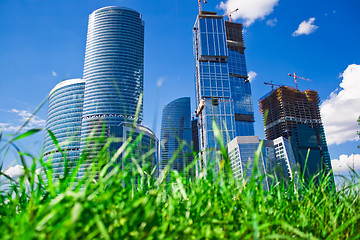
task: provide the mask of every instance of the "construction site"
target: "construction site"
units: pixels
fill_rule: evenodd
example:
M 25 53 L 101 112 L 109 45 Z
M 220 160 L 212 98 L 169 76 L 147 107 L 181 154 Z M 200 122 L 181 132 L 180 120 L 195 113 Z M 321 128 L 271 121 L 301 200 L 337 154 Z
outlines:
M 322 125 L 319 107 L 319 96 L 317 92 L 312 90 L 307 90 L 302 92 L 299 90 L 289 86 L 280 86 L 259 100 L 260 111 L 263 115 L 263 119 L 265 128 L 266 139 L 272 140 L 282 136 L 288 139 L 290 138 L 292 129 L 296 127 L 298 123 L 304 123 L 315 129 L 320 125 Z M 267 110 L 267 116 L 265 113 Z
M 318 148 L 320 152 L 322 169 L 328 174 L 331 170 L 331 161 L 327 146 L 326 139 L 321 117 L 319 106 L 320 99 L 317 91 L 311 90 L 300 91 L 297 87 L 297 83 L 295 78 L 296 87 L 284 86 L 271 83 L 264 83 L 271 86 L 272 90 L 259 100 L 259 107 L 263 117 L 264 127 L 266 139 L 273 140 L 281 136 L 293 141 L 293 148 L 295 147 L 299 152 L 301 148 L 303 148 L 305 156 L 311 147 L 313 153 Z M 302 136 L 294 136 L 291 140 L 293 134 L 300 130 L 299 125 L 306 125 L 314 130 L 314 135 L 307 135 L 307 133 L 297 133 Z M 308 144 L 316 142 L 317 147 L 313 148 Z M 300 157 L 298 156 L 296 161 L 301 162 Z M 310 162 L 317 161 L 317 160 L 308 159 Z M 289 76 L 293 76 L 297 77 L 296 75 L 289 74 Z M 274 85 L 279 86 L 274 90 Z

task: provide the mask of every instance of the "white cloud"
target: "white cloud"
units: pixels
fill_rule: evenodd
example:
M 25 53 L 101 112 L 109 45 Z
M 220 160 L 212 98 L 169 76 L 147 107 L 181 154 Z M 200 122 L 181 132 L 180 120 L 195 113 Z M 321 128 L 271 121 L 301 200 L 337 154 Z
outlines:
M 266 24 L 271 27 L 274 27 L 278 21 L 275 17 L 274 19 L 271 19 L 267 20 Z
M 4 171 L 4 175 L 5 174 L 10 177 L 14 180 L 17 181 L 20 176 L 24 175 L 24 169 L 22 165 L 17 165 L 13 166 Z M 43 169 L 39 168 L 35 170 L 35 181 L 36 183 L 39 182 L 38 179 L 38 175 L 41 175 L 41 170 Z M 26 183 L 29 184 L 29 183 L 26 179 Z
M 249 76 L 248 80 L 251 82 L 256 78 L 257 74 L 257 73 L 253 71 L 249 71 L 248 74 L 248 78 Z
M 319 27 L 313 24 L 315 20 L 315 18 L 309 18 L 309 20 L 301 22 L 297 30 L 292 33 L 292 36 L 296 37 L 297 36 L 304 35 L 308 35 L 315 31 L 315 30 L 319 28 Z
M 357 123 L 357 120 L 360 115 L 360 110 L 359 106 L 360 100 L 360 65 L 353 64 L 348 66 L 342 75 L 343 79 L 340 85 L 340 89 L 331 93 L 329 98 L 322 103 L 320 107 L 322 120 L 324 125 L 327 141 L 329 145 L 334 144 L 340 144 L 349 141 L 354 141 L 359 139 L 357 132 L 360 129 Z
M 349 156 L 344 154 L 340 156 L 339 159 L 335 159 L 331 161 L 333 171 L 335 174 L 341 172 L 351 172 L 351 169 L 355 169 L 353 170 L 358 171 L 360 170 L 360 154 L 352 154 Z
M 25 110 L 11 109 L 11 110 L 6 112 L 8 112 L 17 115 L 13 117 L 14 121 L 11 123 L 0 123 L 0 130 L 8 132 L 14 132 L 18 130 L 24 122 L 25 123 L 32 115 L 32 117 L 25 127 L 24 126 L 23 130 L 28 130 L 34 128 L 41 128 L 45 127 L 46 121 L 37 116 L 33 116 L 30 112 Z
M 159 79 L 158 77 L 157 83 L 157 87 L 161 87 L 164 81 L 165 81 L 165 77 L 160 77 Z
M 273 12 L 275 6 L 278 4 L 279 0 L 250 0 L 252 1 L 246 0 L 228 0 L 224 2 L 221 2 L 218 7 L 222 9 L 226 12 L 230 12 L 238 8 L 238 11 L 231 14 L 233 20 L 241 19 L 244 21 L 244 25 L 248 27 L 252 24 L 258 19 L 263 20 L 265 17 Z
M 15 180 L 19 177 L 24 174 L 24 171 L 23 166 L 19 165 L 15 165 L 17 166 L 11 167 L 3 172 L 10 177 Z
M 55 77 L 57 76 L 57 73 L 54 71 L 52 71 L 52 76 Z

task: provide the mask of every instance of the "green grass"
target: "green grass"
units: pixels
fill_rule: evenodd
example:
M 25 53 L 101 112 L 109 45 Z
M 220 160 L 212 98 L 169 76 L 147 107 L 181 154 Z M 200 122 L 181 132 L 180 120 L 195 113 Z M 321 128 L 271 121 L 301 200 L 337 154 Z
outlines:
M 264 176 L 258 176 L 256 170 L 248 182 L 239 182 L 232 178 L 226 149 L 215 126 L 215 134 L 220 146 L 218 154 L 223 156 L 220 165 L 220 174 L 214 174 L 210 167 L 203 178 L 191 179 L 175 171 L 171 173 L 171 180 L 167 182 L 166 177 L 155 179 L 147 172 L 139 167 L 131 153 L 136 144 L 129 143 L 124 148 L 127 163 L 130 169 L 122 172 L 113 162 L 107 163 L 106 145 L 95 161 L 99 162 L 96 168 L 91 168 L 82 180 L 77 180 L 74 174 L 68 174 L 58 181 L 46 183 L 40 178 L 35 177 L 36 164 L 43 160 L 27 154 L 16 147 L 16 141 L 33 134 L 36 130 L 12 138 L 4 144 L 15 148 L 20 159 L 24 165 L 25 174 L 16 182 L 11 180 L 1 171 L 2 178 L 7 178 L 11 183 L 3 184 L 0 199 L 0 239 L 224 239 L 360 239 L 360 206 L 358 186 L 352 185 L 339 192 L 329 190 L 326 177 L 322 178 L 317 186 L 311 183 L 305 185 L 300 178 L 298 190 L 280 183 L 266 192 L 259 183 Z M 24 157 L 32 158 L 32 165 L 27 168 Z M 51 164 L 46 168 L 50 181 L 51 175 Z M 6 146 L 0 154 L 6 154 Z M 257 151 L 255 161 L 260 155 Z

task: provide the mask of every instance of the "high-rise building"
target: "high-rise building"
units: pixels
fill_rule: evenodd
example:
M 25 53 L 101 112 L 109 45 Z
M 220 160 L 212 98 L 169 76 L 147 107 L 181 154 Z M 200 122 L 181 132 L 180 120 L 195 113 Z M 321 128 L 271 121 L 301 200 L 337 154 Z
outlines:
M 292 134 L 290 138 L 291 139 L 291 143 L 293 147 L 295 157 L 299 165 L 301 171 L 306 179 L 310 179 L 318 173 L 323 169 L 322 159 L 323 159 L 321 152 L 321 147 L 318 143 L 315 129 L 311 128 L 306 124 L 297 124 L 296 128 L 292 129 Z
M 254 168 L 254 163 L 255 155 L 256 151 L 259 146 L 260 142 L 259 138 L 256 136 L 238 136 L 227 144 L 228 149 L 231 167 L 235 179 L 241 180 L 239 179 L 249 180 L 253 174 Z M 265 168 L 267 158 L 271 157 L 274 158 L 274 150 L 272 141 L 268 141 L 264 140 L 263 147 L 259 156 L 258 157 L 258 174 L 265 176 L 266 174 L 266 166 Z M 268 180 L 266 176 L 262 182 L 264 189 L 268 190 Z
M 244 51 L 245 50 L 243 38 L 243 28 L 242 24 L 225 21 L 226 35 L 228 51 L 228 56 L 227 58 L 229 73 L 231 96 L 234 103 L 234 114 L 235 120 L 236 136 L 254 136 L 254 116 L 250 82 L 248 79 Z
M 207 156 L 208 150 L 217 148 L 217 143 L 215 139 L 212 124 L 213 120 L 216 122 L 224 138 L 225 145 L 237 135 L 254 135 L 253 120 L 254 122 L 250 86 L 247 75 L 244 54 L 244 45 L 242 35 L 242 25 L 235 23 L 225 23 L 222 15 L 218 15 L 214 12 L 201 11 L 198 16 L 195 23 L 193 31 L 194 35 L 193 39 L 195 60 L 196 90 L 196 96 L 198 123 L 200 135 L 200 151 L 204 153 L 203 156 Z M 206 164 L 205 160 L 202 164 Z
M 116 126 L 124 122 L 136 122 L 141 124 L 143 115 L 141 96 L 143 89 L 144 41 L 144 24 L 141 14 L 131 9 L 120 7 L 105 7 L 95 11 L 90 14 L 88 27 L 83 78 L 85 82 L 84 103 L 82 119 L 82 129 L 81 136 L 84 141 L 91 131 L 98 131 L 95 136 L 100 134 L 101 128 L 104 123 L 108 126 Z M 137 104 L 140 104 L 140 110 L 138 116 L 136 116 Z
M 70 167 L 77 165 L 80 152 L 85 151 L 88 155 L 78 171 L 78 177 L 82 176 L 94 159 L 93 156 L 97 154 L 105 141 L 112 136 L 120 138 L 120 142 L 113 142 L 110 147 L 110 153 L 114 152 L 126 141 L 142 136 L 138 146 L 133 148 L 133 155 L 140 156 L 141 166 L 150 166 L 158 171 L 159 160 L 158 153 L 158 141 L 154 134 L 147 128 L 141 125 L 143 114 L 143 105 L 141 96 L 143 91 L 144 33 L 144 25 L 141 14 L 131 9 L 120 7 L 104 7 L 91 13 L 89 18 L 83 79 L 67 80 L 57 85 L 51 92 L 49 96 L 49 110 L 47 122 L 47 128 L 51 130 L 63 145 L 63 150 L 67 152 Z M 45 161 L 51 156 L 56 178 L 64 172 L 64 158 L 58 151 L 48 133 L 45 138 Z M 121 153 L 116 160 L 120 162 Z
M 198 118 L 192 118 L 191 122 L 192 136 L 193 151 L 197 153 L 199 152 L 199 135 L 198 122 Z
M 276 160 L 276 165 L 272 166 L 272 170 L 274 170 L 276 175 L 279 180 L 281 180 L 284 178 L 289 181 L 297 180 L 298 176 L 298 170 L 296 161 L 293 149 L 289 140 L 283 137 L 279 137 L 273 140 L 275 150 Z M 267 171 L 270 172 L 272 171 Z
M 310 158 L 307 161 L 313 161 L 312 163 L 308 162 L 308 168 L 310 165 L 321 166 L 321 170 L 324 170 L 326 174 L 332 172 L 331 161 L 327 146 L 319 108 L 319 96 L 317 92 L 312 90 L 300 91 L 294 88 L 285 86 L 281 86 L 269 93 L 259 100 L 260 110 L 263 114 L 264 120 L 266 139 L 273 140 L 281 136 L 290 140 L 294 150 L 294 154 L 298 164 L 301 164 L 300 153 L 298 153 L 299 147 L 311 147 L 313 150 L 314 155 L 315 153 L 315 144 L 319 151 L 319 156 Z M 305 130 L 304 124 L 313 130 Z M 308 170 L 300 169 L 304 172 L 309 172 Z M 309 141 L 307 138 L 311 138 L 311 145 Z M 310 171 L 313 175 L 315 171 Z M 292 137 L 295 132 L 296 136 Z M 266 116 L 265 112 L 269 112 Z
M 192 140 L 191 129 L 191 114 L 190 97 L 184 97 L 175 100 L 164 106 L 162 114 L 161 130 L 161 134 L 160 159 L 160 170 L 163 170 L 170 162 L 175 153 L 177 152 L 176 158 L 175 158 L 173 163 L 171 169 L 176 170 L 180 172 L 184 171 L 192 159 L 191 140 Z M 181 147 L 183 140 L 186 144 L 182 147 Z
M 83 79 L 71 79 L 60 82 L 51 90 L 48 98 L 49 102 L 46 125 L 46 129 L 51 131 L 55 136 L 62 151 L 67 155 L 69 170 L 72 172 L 71 168 L 75 167 L 80 154 L 80 144 L 81 122 L 83 102 L 83 97 L 85 82 Z M 64 158 L 52 139 L 49 133 L 45 131 L 44 148 L 44 156 L 43 160 L 47 163 L 51 157 L 52 166 L 54 171 L 53 178 L 57 178 L 64 173 Z
M 136 161 L 142 169 L 143 171 L 147 171 L 149 173 L 153 173 L 153 176 L 158 176 L 159 172 L 159 159 L 158 152 L 159 142 L 154 133 L 148 128 L 144 126 L 136 124 L 128 123 L 124 122 L 117 126 L 111 126 L 107 128 L 107 135 L 118 139 L 110 144 L 110 156 L 114 157 L 117 151 L 120 151 L 124 143 L 129 140 L 129 145 L 131 148 L 131 153 L 127 156 L 124 155 L 128 152 L 124 149 L 119 153 L 116 159 L 116 164 L 121 164 L 121 169 L 127 171 L 132 171 L 135 167 L 134 161 Z M 130 146 L 136 142 L 136 146 Z

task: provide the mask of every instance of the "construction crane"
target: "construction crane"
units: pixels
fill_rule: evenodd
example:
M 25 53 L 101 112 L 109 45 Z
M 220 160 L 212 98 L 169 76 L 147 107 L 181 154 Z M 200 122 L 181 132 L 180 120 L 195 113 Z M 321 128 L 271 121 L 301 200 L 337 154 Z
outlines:
M 294 77 L 295 85 L 296 85 L 296 89 L 298 89 L 297 77 L 298 78 L 299 78 L 303 80 L 310 81 L 312 80 L 305 78 L 304 78 L 295 74 L 295 71 L 293 74 L 289 73 L 288 76 L 290 76 Z
M 198 0 L 199 8 L 199 14 L 201 14 L 202 10 L 201 1 L 205 3 L 207 3 L 207 1 L 205 0 Z
M 277 86 L 282 86 L 284 85 L 276 84 L 275 85 L 271 80 L 270 83 L 266 82 L 263 83 L 266 85 L 271 85 L 271 88 L 273 92 L 274 86 L 274 85 Z
M 228 14 L 229 18 L 229 22 L 232 22 L 231 14 L 238 11 L 239 9 L 238 8 L 225 14 L 222 16 L 227 16 Z

